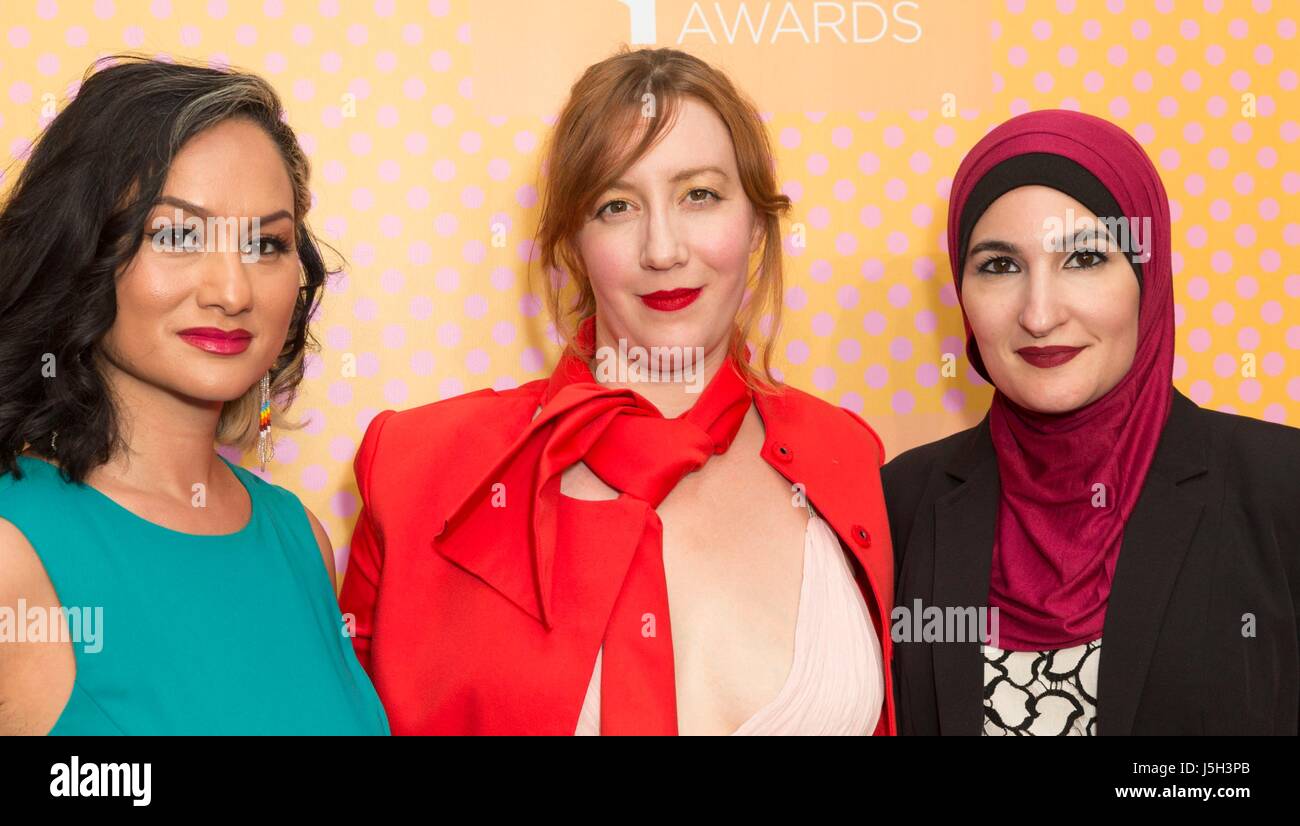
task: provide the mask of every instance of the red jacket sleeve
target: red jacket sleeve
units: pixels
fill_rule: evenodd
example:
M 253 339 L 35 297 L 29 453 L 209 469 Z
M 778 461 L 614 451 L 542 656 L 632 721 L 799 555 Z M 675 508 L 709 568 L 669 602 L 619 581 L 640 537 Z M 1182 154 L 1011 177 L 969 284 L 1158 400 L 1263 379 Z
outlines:
M 354 461 L 354 471 L 362 502 L 361 511 L 351 539 L 349 555 L 340 596 L 340 606 L 345 617 L 351 619 L 354 630 L 353 644 L 355 652 L 364 669 L 370 673 L 370 647 L 373 623 L 383 562 L 382 536 L 375 528 L 371 495 L 370 474 L 384 424 L 393 411 L 384 411 L 375 417 L 368 427 Z

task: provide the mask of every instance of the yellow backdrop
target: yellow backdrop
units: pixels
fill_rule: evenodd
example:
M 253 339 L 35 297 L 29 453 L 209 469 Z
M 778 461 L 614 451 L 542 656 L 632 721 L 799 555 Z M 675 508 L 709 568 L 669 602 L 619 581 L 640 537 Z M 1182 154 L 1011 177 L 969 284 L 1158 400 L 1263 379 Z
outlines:
M 1173 204 L 1177 332 L 1176 386 L 1204 406 L 1300 425 L 1300 158 L 1297 87 L 1299 4 L 1290 0 L 1037 0 L 850 3 L 642 0 L 320 0 L 4 0 L 0 26 L 0 144 L 10 181 L 26 150 L 98 56 L 123 50 L 175 56 L 256 70 L 276 85 L 313 164 L 313 228 L 348 259 L 347 272 L 329 284 L 317 329 L 323 351 L 314 356 L 295 412 L 311 421 L 306 430 L 281 434 L 269 478 L 297 492 L 325 523 L 343 565 L 358 503 L 350 462 L 366 425 L 379 410 L 418 405 L 484 386 L 503 388 L 544 376 L 557 355 L 538 295 L 525 278 L 536 214 L 539 151 L 564 93 L 584 66 L 634 39 L 682 47 L 727 68 L 761 106 L 777 148 L 780 178 L 795 207 L 786 238 L 788 280 L 778 362 L 785 380 L 862 414 L 881 433 L 890 454 L 975 423 L 984 413 L 990 392 L 967 368 L 942 239 L 948 186 L 964 151 L 997 122 L 1030 108 L 1069 107 L 1107 116 L 1135 134 L 1158 164 Z M 941 375 L 945 352 L 961 359 L 955 378 Z

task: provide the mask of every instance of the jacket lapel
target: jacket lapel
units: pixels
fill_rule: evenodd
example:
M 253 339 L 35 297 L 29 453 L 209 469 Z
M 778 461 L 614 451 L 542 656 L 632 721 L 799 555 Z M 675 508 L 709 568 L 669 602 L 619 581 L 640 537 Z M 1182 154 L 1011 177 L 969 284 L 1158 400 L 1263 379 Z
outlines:
M 937 609 L 987 607 L 1000 487 L 997 464 L 986 417 L 970 434 L 969 440 L 944 469 L 957 486 L 935 501 L 935 531 L 933 604 Z M 978 641 L 931 643 L 941 734 L 977 735 L 982 730 L 983 710 L 982 702 L 983 664 Z
M 1098 679 L 1098 730 L 1099 734 L 1130 734 L 1164 612 L 1203 509 L 1203 502 L 1179 484 L 1205 472 L 1207 444 L 1198 438 L 1195 426 L 1196 405 L 1175 389 L 1171 409 L 1141 495 L 1128 520 L 1108 601 Z M 986 417 L 944 470 L 960 485 L 936 500 L 933 602 L 937 606 L 987 606 L 1000 488 L 996 459 Z M 976 734 L 982 730 L 983 667 L 978 643 L 946 643 L 932 645 L 941 734 Z
M 1207 445 L 1195 428 L 1196 405 L 1175 389 L 1171 410 L 1141 495 L 1127 523 L 1106 612 L 1098 680 L 1098 734 L 1125 735 L 1132 733 L 1135 717 L 1166 607 L 1205 506 L 1182 482 L 1206 472 Z
M 845 544 L 867 575 L 886 627 L 894 596 L 893 559 L 887 521 L 882 508 L 872 510 L 870 503 L 883 502 L 876 455 L 857 454 L 851 447 L 857 440 L 839 437 L 833 429 L 839 420 L 820 422 L 802 421 L 800 417 L 808 405 L 801 405 L 780 394 L 769 396 L 755 394 L 755 402 L 764 424 L 765 442 L 760 455 L 778 472 L 793 484 L 801 484 L 807 498 Z M 846 429 L 855 426 L 844 416 L 843 425 Z

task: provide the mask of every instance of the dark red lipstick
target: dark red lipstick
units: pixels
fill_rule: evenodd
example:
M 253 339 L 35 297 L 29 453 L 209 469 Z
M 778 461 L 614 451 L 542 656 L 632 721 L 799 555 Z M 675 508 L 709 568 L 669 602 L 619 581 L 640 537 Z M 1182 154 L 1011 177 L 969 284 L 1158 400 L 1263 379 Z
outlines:
M 1084 348 L 1080 347 L 1049 346 L 1047 347 L 1027 347 L 1021 348 L 1016 351 L 1025 361 L 1038 368 L 1050 368 L 1058 366 L 1071 360 Z

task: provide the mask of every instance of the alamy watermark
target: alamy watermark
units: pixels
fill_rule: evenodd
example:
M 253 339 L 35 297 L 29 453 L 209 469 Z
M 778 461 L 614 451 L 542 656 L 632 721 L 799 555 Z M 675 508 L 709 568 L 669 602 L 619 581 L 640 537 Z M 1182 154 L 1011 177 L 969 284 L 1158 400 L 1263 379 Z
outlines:
M 193 215 L 186 216 L 178 209 L 170 220 L 165 216 L 157 216 L 152 223 L 151 247 L 154 251 L 163 253 L 180 252 L 229 252 L 229 238 L 237 236 L 237 249 L 243 263 L 254 263 L 261 258 L 261 247 L 253 241 L 261 241 L 261 217 L 233 217 L 211 216 L 204 218 Z M 177 233 L 164 231 L 170 228 L 182 229 L 184 234 L 177 238 Z
M 1077 215 L 1072 208 L 1067 208 L 1064 220 L 1056 216 L 1050 216 L 1044 220 L 1043 248 L 1045 252 L 1059 252 L 1079 249 L 1081 244 L 1087 243 L 1086 251 L 1103 253 L 1114 252 L 1128 255 L 1133 262 L 1146 263 L 1151 257 L 1152 220 L 1148 215 L 1134 220 L 1124 216 L 1114 217 L 1097 217 L 1086 215 Z
M 617 347 L 605 345 L 595 349 L 594 374 L 597 382 L 628 384 L 647 382 L 661 382 L 684 383 L 686 392 L 699 394 L 705 387 L 703 346 L 629 346 L 626 339 L 619 338 Z
M 891 628 L 891 638 L 894 643 L 949 643 L 977 642 L 999 648 L 999 609 L 995 606 L 923 606 L 921 599 L 914 599 L 911 606 L 898 605 L 890 612 Z
M 7 605 L 0 606 L 0 643 L 53 642 L 68 642 L 81 645 L 83 653 L 90 654 L 99 653 L 103 647 L 103 607 L 53 606 L 29 606 L 24 598 L 18 598 L 16 607 Z

